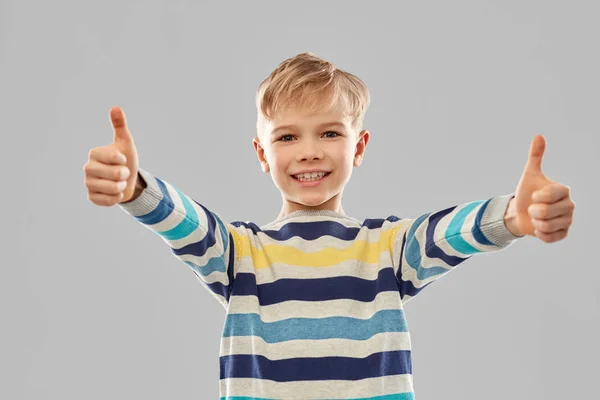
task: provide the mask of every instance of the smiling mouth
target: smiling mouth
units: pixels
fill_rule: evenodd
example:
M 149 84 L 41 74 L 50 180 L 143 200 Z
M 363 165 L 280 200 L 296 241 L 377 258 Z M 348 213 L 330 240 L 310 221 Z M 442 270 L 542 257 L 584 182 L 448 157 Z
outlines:
M 298 175 L 290 175 L 296 180 L 302 182 L 309 182 L 318 181 L 326 177 L 331 173 L 329 172 L 325 172 L 323 173 L 302 174 Z

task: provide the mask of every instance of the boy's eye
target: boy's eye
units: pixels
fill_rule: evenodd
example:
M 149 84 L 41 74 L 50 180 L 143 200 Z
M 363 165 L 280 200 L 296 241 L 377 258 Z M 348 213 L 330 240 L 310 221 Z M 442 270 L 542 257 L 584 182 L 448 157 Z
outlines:
M 323 134 L 327 137 L 334 138 L 341 135 L 338 132 L 334 131 L 328 131 Z M 287 135 L 283 135 L 278 138 L 278 141 L 290 141 L 293 139 L 293 135 L 289 134 L 285 134 Z M 333 134 L 333 136 L 326 136 L 330 134 Z M 290 138 L 289 140 L 286 138 Z

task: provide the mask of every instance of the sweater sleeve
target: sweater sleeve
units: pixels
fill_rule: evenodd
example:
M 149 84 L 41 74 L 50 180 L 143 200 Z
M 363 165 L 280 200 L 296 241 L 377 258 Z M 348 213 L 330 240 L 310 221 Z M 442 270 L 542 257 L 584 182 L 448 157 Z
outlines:
M 146 187 L 135 200 L 119 204 L 120 208 L 133 217 L 144 226 L 154 232 L 166 242 L 174 256 L 188 266 L 200 281 L 226 309 L 230 296 L 236 268 L 236 247 L 241 246 L 240 234 L 232 224 L 227 223 L 218 215 L 203 206 L 172 185 L 140 168 L 139 173 L 146 183 Z
M 411 299 L 427 286 L 452 270 L 475 254 L 497 251 L 508 247 L 522 236 L 515 236 L 509 231 L 504 222 L 504 216 L 510 200 L 515 195 L 511 194 L 462 204 L 432 213 L 427 213 L 415 219 L 401 219 L 395 222 L 392 228 L 391 248 L 394 271 L 398 284 L 403 304 Z

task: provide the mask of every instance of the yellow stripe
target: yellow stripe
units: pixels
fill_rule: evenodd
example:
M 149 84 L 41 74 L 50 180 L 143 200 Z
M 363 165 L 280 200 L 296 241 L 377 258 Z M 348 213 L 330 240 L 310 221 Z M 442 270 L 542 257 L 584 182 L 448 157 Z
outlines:
M 232 234 L 236 240 L 236 244 L 241 242 L 241 246 L 236 246 L 236 258 L 246 257 L 251 256 L 255 268 L 266 268 L 275 263 L 282 263 L 295 266 L 320 267 L 324 267 L 334 265 L 349 260 L 357 260 L 366 263 L 374 264 L 378 263 L 381 252 L 390 251 L 393 245 L 394 238 L 400 226 L 395 227 L 381 232 L 380 241 L 375 243 L 370 243 L 364 240 L 358 240 L 353 242 L 351 246 L 345 249 L 326 248 L 316 252 L 307 253 L 290 246 L 278 244 L 266 244 L 259 248 L 251 244 L 249 238 L 245 235 L 241 236 L 236 232 L 231 230 Z

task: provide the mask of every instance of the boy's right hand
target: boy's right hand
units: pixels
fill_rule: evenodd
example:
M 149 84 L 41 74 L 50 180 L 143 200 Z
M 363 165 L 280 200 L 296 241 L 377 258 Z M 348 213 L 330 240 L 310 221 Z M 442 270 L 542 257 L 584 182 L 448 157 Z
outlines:
M 133 199 L 138 179 L 138 156 L 132 136 L 128 128 L 123 110 L 117 106 L 110 109 L 110 117 L 114 131 L 113 144 L 92 148 L 89 153 L 88 160 L 84 166 L 85 178 L 85 184 L 88 190 L 88 199 L 93 203 L 100 206 L 110 206 L 129 201 Z

